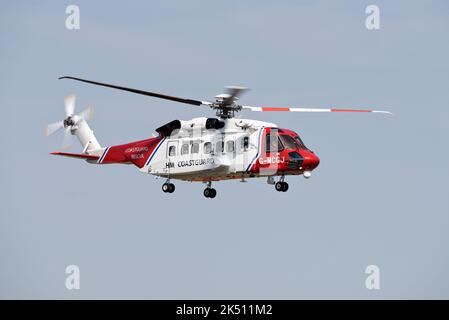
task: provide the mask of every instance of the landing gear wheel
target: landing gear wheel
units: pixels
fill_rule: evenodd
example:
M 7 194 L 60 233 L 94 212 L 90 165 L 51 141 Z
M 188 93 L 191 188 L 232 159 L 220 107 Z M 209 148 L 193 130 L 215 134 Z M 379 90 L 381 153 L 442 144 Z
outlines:
M 211 188 L 206 188 L 203 193 L 206 198 L 215 198 L 215 197 L 217 193 L 215 189 Z
M 175 190 L 175 185 L 171 183 L 164 183 L 162 186 L 162 191 L 166 193 L 173 193 Z
M 283 191 L 284 187 L 284 182 L 280 181 L 279 181 L 275 184 L 275 187 L 276 191 L 280 191 L 279 192 Z
M 275 189 L 280 192 L 286 192 L 288 190 L 289 186 L 287 182 L 279 181 L 275 184 Z

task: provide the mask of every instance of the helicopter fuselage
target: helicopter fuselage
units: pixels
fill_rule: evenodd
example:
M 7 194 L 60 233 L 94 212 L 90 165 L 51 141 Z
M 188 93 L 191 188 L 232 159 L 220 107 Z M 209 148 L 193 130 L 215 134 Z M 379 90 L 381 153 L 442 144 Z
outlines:
M 131 163 L 136 165 L 141 172 L 147 173 L 171 179 L 209 182 L 230 179 L 241 179 L 265 176 L 272 176 L 299 175 L 305 172 L 309 173 L 319 165 L 319 158 L 304 145 L 298 134 L 290 130 L 277 128 L 276 124 L 246 119 L 236 119 L 196 118 L 188 121 L 175 120 L 157 129 L 158 136 L 146 140 L 105 148 L 96 162 L 100 164 L 115 163 Z

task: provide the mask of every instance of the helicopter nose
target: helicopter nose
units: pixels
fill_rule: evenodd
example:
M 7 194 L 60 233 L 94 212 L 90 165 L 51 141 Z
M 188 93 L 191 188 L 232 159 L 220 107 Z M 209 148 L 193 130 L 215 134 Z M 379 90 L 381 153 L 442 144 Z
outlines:
M 304 157 L 304 161 L 303 165 L 305 169 L 312 170 L 314 169 L 319 165 L 320 161 L 320 160 L 318 156 L 312 152 L 306 152 L 308 153 L 303 156 Z

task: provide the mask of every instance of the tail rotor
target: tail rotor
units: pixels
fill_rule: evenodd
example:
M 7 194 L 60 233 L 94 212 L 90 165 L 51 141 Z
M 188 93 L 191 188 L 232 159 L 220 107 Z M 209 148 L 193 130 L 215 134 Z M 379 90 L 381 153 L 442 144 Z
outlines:
M 93 108 L 89 106 L 88 108 L 78 114 L 75 114 L 75 105 L 76 97 L 74 93 L 69 95 L 64 98 L 64 103 L 66 118 L 60 121 L 54 123 L 48 124 L 45 128 L 45 132 L 46 136 L 50 136 L 61 129 L 65 128 L 65 129 L 62 147 L 64 149 L 69 148 L 71 144 L 71 136 L 77 128 L 78 123 L 83 120 L 89 120 L 91 117 L 93 112 Z

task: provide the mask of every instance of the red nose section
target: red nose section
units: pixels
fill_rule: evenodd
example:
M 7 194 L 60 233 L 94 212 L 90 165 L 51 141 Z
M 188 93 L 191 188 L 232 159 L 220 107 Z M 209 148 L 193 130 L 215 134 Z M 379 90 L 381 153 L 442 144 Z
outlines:
M 305 170 L 312 170 L 316 168 L 319 165 L 320 161 L 319 157 L 312 152 L 310 151 L 308 151 L 303 155 L 304 159 L 303 166 Z

